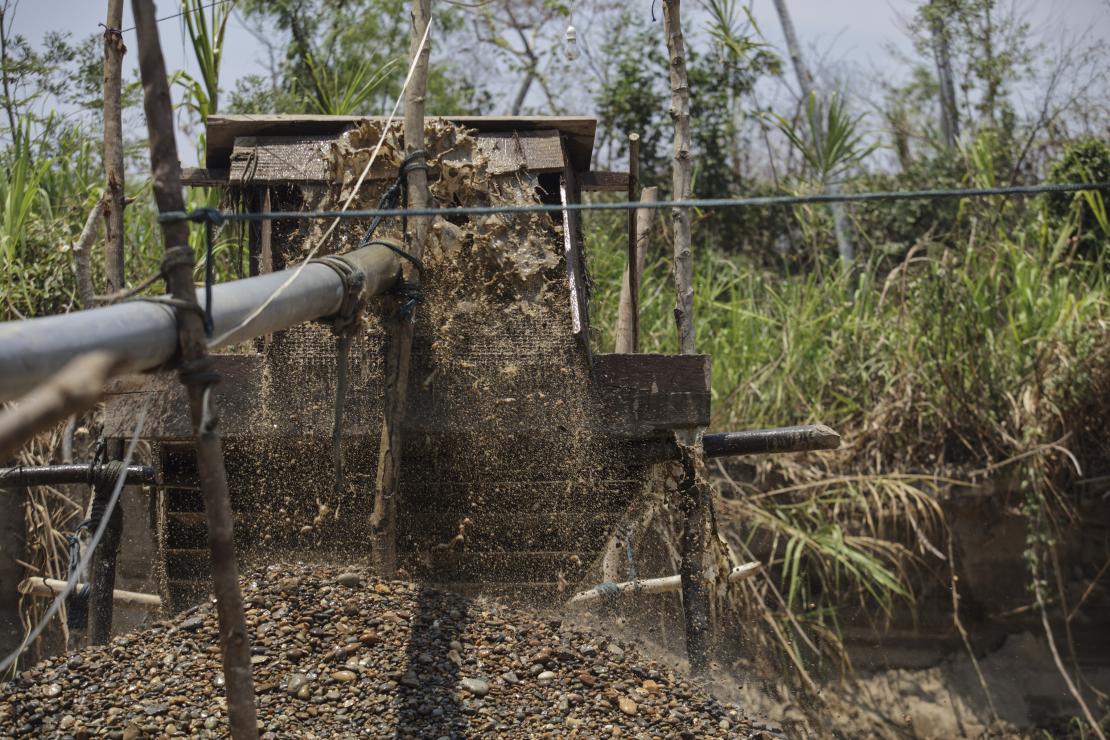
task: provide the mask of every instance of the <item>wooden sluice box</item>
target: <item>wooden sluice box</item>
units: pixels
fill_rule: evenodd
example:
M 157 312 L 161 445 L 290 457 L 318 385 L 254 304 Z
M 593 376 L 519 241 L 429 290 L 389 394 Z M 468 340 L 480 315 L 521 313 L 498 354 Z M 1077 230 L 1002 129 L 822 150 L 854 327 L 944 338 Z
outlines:
M 462 295 L 461 304 L 485 300 L 475 315 L 438 304 L 435 264 L 428 265 L 426 303 L 417 307 L 396 530 L 398 565 L 412 578 L 467 592 L 491 592 L 531 600 L 570 594 L 597 560 L 607 539 L 649 487 L 660 484 L 657 466 L 640 451 L 670 437 L 671 430 L 708 425 L 710 404 L 708 356 L 617 355 L 590 351 L 587 264 L 577 212 L 565 210 L 533 218 L 530 233 L 551 257 L 546 269 L 545 310 L 532 310 L 502 284 L 494 297 Z M 344 476 L 336 487 L 331 442 L 336 396 L 336 340 L 327 326 L 302 325 L 255 342 L 245 353 L 216 355 L 223 381 L 215 387 L 238 541 L 245 558 L 313 556 L 315 552 L 368 555 L 382 412 L 386 333 L 372 323 L 353 344 L 343 426 Z M 173 375 L 143 375 L 116 381 L 105 409 L 109 436 L 128 438 L 142 406 L 150 402 L 143 438 L 149 440 L 161 485 L 152 504 L 171 605 L 181 607 L 206 592 L 208 567 L 204 518 L 184 393 Z M 190 185 L 223 185 L 246 210 L 308 210 L 335 170 L 325 165 L 327 148 L 363 118 L 232 116 L 209 119 L 207 169 L 186 173 Z M 487 158 L 486 175 L 524 189 L 542 203 L 576 203 L 584 190 L 618 179 L 589 172 L 595 121 L 589 118 L 456 118 L 449 121 L 470 130 Z M 303 258 L 304 222 L 252 223 L 246 239 L 252 275 L 291 266 Z M 476 258 L 460 268 L 479 291 L 496 283 L 496 265 L 479 267 Z M 378 174 L 373 197 L 385 187 Z

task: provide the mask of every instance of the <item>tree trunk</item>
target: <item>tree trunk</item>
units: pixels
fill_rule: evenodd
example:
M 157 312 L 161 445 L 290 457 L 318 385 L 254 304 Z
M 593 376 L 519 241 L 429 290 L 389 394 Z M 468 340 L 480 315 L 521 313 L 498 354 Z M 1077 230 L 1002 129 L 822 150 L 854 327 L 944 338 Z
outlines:
M 379 575 L 389 577 L 396 569 L 396 515 L 402 456 L 402 428 L 406 406 L 414 326 L 414 318 L 411 311 L 408 316 L 398 316 L 391 328 L 390 352 L 386 359 L 385 401 L 372 526 L 374 537 L 373 549 L 374 565 Z M 424 149 L 424 114 L 430 50 L 425 36 L 431 17 L 430 0 L 413 0 L 410 58 L 414 71 L 404 94 L 404 136 L 406 156 Z M 430 203 L 425 158 L 422 154 L 412 160 L 406 174 L 407 184 L 408 208 L 424 208 Z M 431 222 L 430 217 L 412 217 L 407 220 L 405 239 L 406 250 L 418 260 L 422 257 L 425 241 Z M 406 280 L 417 283 L 419 276 L 406 260 Z
M 795 29 L 784 0 L 773 0 L 779 16 L 788 50 L 799 84 L 803 100 L 807 100 L 815 95 L 814 80 L 804 60 Z M 854 259 L 854 248 L 843 203 L 832 203 L 829 205 L 834 221 L 834 229 L 839 255 L 844 265 L 850 265 Z M 839 194 L 840 188 L 838 183 L 825 183 L 826 192 L 833 195 Z M 813 130 L 812 134 L 816 143 L 820 146 L 821 131 Z
M 691 669 L 696 674 L 704 673 L 707 666 L 708 600 L 704 579 L 704 570 L 709 489 L 698 480 L 699 439 L 702 429 L 676 431 L 676 437 L 683 454 L 683 480 L 679 487 L 685 521 L 681 544 L 681 563 L 680 567 L 687 648 Z M 675 152 L 672 166 L 673 198 L 680 200 L 688 198 L 691 190 L 692 172 L 690 141 L 689 91 L 684 40 L 681 24 L 681 0 L 663 0 L 663 19 L 670 63 L 671 115 L 675 128 Z M 694 317 L 694 292 L 690 213 L 688 208 L 674 208 L 672 212 L 674 235 L 674 270 L 676 293 L 675 316 L 682 355 L 696 353 Z
M 186 387 L 196 446 L 196 461 L 206 511 L 214 593 L 216 598 L 231 736 L 237 740 L 259 737 L 250 659 L 250 641 L 239 584 L 232 519 L 221 440 L 215 427 L 219 417 L 210 400 L 211 370 L 200 310 L 175 310 L 179 331 L 179 346 L 182 369 L 181 378 Z M 132 0 L 139 45 L 139 60 L 153 174 L 153 189 L 159 212 L 185 211 L 175 137 L 174 116 L 152 0 Z M 197 308 L 196 293 L 192 278 L 194 263 L 188 245 L 188 225 L 181 220 L 161 224 L 168 257 L 172 250 L 179 250 L 166 270 L 167 287 L 173 298 Z
M 123 225 L 124 197 L 124 165 L 121 102 L 121 82 L 123 57 L 126 51 L 122 38 L 123 0 L 109 0 L 107 20 L 104 36 L 103 96 L 104 136 L 104 161 L 106 173 L 105 209 L 105 271 L 107 283 L 106 294 L 111 295 L 125 288 L 125 259 Z
M 944 21 L 938 13 L 930 18 L 930 26 L 933 48 L 937 70 L 940 101 L 941 126 L 946 148 L 952 151 L 956 148 L 959 137 L 959 125 L 948 37 Z M 934 6 L 933 13 L 938 12 Z

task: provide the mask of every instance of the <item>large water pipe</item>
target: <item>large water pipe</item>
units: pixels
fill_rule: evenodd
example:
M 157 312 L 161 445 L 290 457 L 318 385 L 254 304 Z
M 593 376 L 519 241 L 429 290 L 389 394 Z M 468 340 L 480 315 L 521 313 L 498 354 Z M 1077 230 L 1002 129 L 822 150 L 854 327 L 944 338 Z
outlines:
M 118 373 L 139 372 L 156 368 L 172 360 L 177 352 L 177 330 L 173 307 L 153 301 L 134 300 L 105 307 L 21 321 L 0 323 L 0 402 L 16 399 L 46 380 L 76 356 L 103 349 L 123 358 Z M 213 286 L 212 312 L 214 340 L 209 349 L 216 349 L 337 313 L 343 302 L 346 287 L 339 271 L 321 262 L 310 262 L 300 267 Z M 369 297 L 380 295 L 394 286 L 400 275 L 400 257 L 381 245 L 372 245 L 338 257 L 363 276 L 363 292 Z M 197 302 L 205 306 L 204 289 L 198 289 Z

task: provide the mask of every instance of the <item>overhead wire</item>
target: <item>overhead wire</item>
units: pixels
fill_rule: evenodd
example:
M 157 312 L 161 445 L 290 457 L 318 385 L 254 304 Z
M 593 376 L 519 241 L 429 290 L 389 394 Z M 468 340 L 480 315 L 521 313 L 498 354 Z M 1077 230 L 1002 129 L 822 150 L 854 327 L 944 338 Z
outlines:
M 191 8 L 169 15 L 156 19 L 155 24 L 170 20 L 182 17 L 188 14 L 202 11 L 223 4 L 235 1 L 233 0 L 214 0 L 208 4 L 195 8 Z M 138 26 L 133 26 L 122 30 L 119 33 L 127 33 L 135 30 Z
M 507 214 L 522 214 L 651 209 L 690 208 L 716 209 L 721 208 L 786 206 L 843 202 L 865 202 L 925 199 L 954 199 L 1000 195 L 1016 195 L 1110 190 L 1110 182 L 1096 183 L 1077 183 L 979 188 L 900 191 L 879 191 L 851 193 L 743 197 L 733 198 L 698 198 L 650 202 L 630 201 L 608 202 L 454 207 L 450 208 L 386 208 L 307 211 L 280 211 L 239 213 L 229 212 L 220 214 L 225 220 L 243 222 L 296 219 L 357 219 L 390 217 L 439 216 L 444 217 Z M 159 213 L 158 222 L 193 220 L 192 213 L 176 211 Z

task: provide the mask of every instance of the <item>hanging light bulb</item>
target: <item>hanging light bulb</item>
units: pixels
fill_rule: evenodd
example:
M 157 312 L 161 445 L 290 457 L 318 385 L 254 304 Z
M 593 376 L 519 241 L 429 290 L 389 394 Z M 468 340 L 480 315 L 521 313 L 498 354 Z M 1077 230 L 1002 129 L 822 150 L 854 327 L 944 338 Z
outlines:
M 568 60 L 573 61 L 578 57 L 577 38 L 576 30 L 572 25 L 568 25 L 565 34 L 566 56 Z

